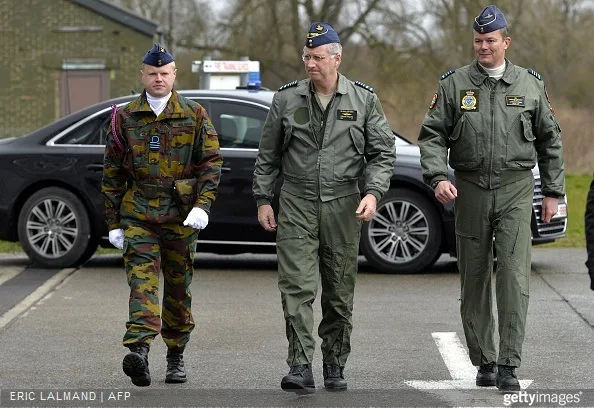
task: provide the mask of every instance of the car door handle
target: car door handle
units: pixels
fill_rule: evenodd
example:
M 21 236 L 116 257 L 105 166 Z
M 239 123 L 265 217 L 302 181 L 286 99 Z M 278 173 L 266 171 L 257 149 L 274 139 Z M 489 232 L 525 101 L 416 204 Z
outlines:
M 223 173 L 227 173 L 231 171 L 231 168 L 229 167 L 221 167 L 221 172 Z
M 87 166 L 87 169 L 94 172 L 103 172 L 103 168 L 104 168 L 103 164 L 91 164 Z

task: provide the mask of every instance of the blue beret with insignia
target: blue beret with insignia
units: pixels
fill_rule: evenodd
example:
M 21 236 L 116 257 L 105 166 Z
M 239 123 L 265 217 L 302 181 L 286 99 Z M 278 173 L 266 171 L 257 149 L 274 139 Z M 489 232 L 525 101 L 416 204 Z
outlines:
M 305 46 L 309 48 L 314 48 L 325 44 L 334 43 L 340 43 L 338 35 L 331 25 L 326 22 L 314 22 L 311 26 L 307 35 Z
M 158 44 L 154 44 L 151 50 L 147 52 L 142 62 L 148 65 L 159 67 L 166 65 L 174 61 L 173 56 L 168 52 L 162 46 Z
M 473 28 L 476 32 L 481 33 L 487 33 L 495 31 L 505 27 L 508 25 L 503 13 L 494 5 L 489 5 L 483 9 L 481 13 L 476 17 L 473 24 Z

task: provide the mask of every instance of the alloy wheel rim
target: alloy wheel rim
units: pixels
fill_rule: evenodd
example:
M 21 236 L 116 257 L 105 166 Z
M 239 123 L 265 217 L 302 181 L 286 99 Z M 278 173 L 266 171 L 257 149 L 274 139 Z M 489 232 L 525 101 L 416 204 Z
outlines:
M 62 257 L 70 251 L 74 245 L 79 229 L 77 217 L 73 211 L 64 201 L 53 198 L 46 198 L 35 205 L 28 214 L 26 224 L 27 240 L 35 251 L 42 256 L 46 258 L 54 259 Z
M 377 209 L 376 214 L 370 222 L 368 235 L 373 251 L 382 259 L 395 264 L 403 264 L 413 261 L 423 253 L 428 244 L 429 236 L 429 226 L 427 217 L 419 207 L 408 201 L 396 200 L 386 203 Z

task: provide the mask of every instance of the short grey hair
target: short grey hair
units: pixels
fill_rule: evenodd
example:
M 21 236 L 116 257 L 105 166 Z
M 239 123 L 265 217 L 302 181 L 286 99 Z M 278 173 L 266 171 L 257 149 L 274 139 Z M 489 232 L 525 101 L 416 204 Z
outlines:
M 328 50 L 330 54 L 342 54 L 342 45 L 339 43 L 329 43 L 328 46 Z

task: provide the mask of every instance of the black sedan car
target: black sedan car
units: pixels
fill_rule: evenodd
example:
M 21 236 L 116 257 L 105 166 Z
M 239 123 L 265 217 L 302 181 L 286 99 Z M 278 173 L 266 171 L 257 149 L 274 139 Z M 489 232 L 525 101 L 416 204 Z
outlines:
M 0 140 L 0 240 L 19 242 L 34 263 L 43 267 L 60 268 L 80 265 L 91 257 L 99 246 L 111 247 L 104 218 L 104 205 L 100 190 L 106 134 L 110 119 L 110 104 L 124 105 L 135 97 L 130 95 L 97 104 L 63 118 L 26 136 Z M 241 90 L 223 91 L 201 91 L 180 91 L 182 95 L 197 101 L 206 108 L 218 133 L 224 162 L 218 196 L 211 210 L 209 225 L 200 235 L 198 251 L 223 254 L 275 252 L 275 235 L 262 229 L 257 220 L 257 209 L 251 193 L 253 169 L 262 127 L 272 100 L 273 92 Z M 452 204 L 442 205 L 435 200 L 432 190 L 422 182 L 420 156 L 418 147 L 395 134 L 397 158 L 390 189 L 378 205 L 377 213 L 373 220 L 363 225 L 360 250 L 370 264 L 380 271 L 388 273 L 417 273 L 434 263 L 442 253 L 455 254 L 455 240 Z M 566 208 L 563 200 L 557 219 L 548 224 L 542 223 L 539 216 L 542 200 L 538 172 L 535 172 L 536 189 L 534 198 L 533 243 L 549 242 L 565 235 L 566 223 Z

